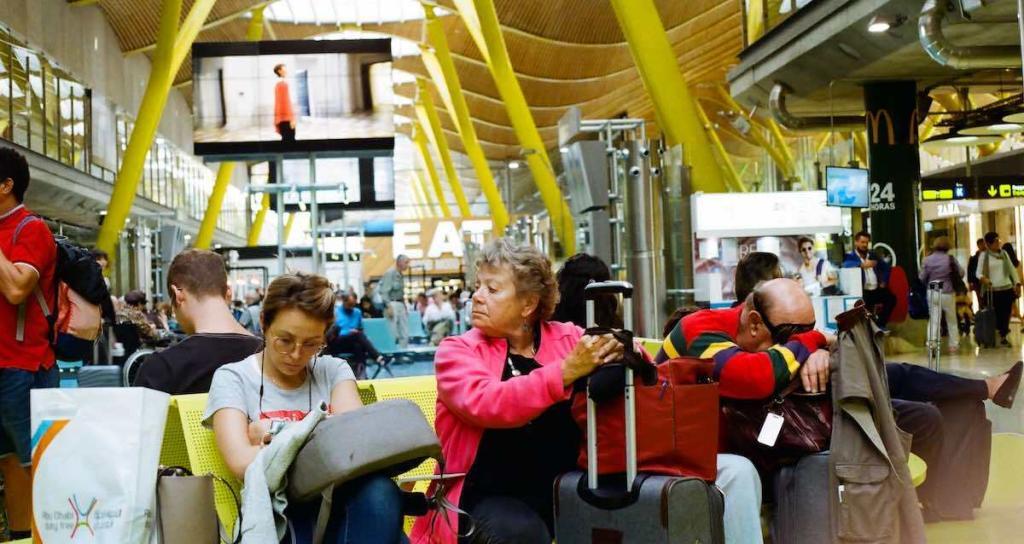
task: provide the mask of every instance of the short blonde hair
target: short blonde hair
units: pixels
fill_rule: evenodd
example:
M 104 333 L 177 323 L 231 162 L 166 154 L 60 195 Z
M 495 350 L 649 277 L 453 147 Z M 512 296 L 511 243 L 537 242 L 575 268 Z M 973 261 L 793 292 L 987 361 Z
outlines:
M 559 299 L 557 284 L 550 260 L 537 248 L 524 244 L 517 244 L 507 238 L 499 238 L 483 246 L 475 265 L 479 268 L 484 265 L 496 268 L 506 266 L 511 268 L 516 288 L 518 293 L 538 295 L 537 307 L 531 317 L 534 322 L 548 320 L 552 315 Z
M 933 240 L 932 245 L 932 249 L 936 251 L 949 251 L 951 248 L 951 244 L 949 238 L 946 236 L 939 236 Z

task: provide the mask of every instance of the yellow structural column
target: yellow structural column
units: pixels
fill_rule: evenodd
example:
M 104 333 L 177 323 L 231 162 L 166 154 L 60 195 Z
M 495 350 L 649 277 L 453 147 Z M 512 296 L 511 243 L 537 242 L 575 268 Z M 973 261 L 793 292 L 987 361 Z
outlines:
M 707 136 L 718 153 L 720 158 L 720 166 L 717 162 L 715 167 L 725 171 L 727 181 L 731 183 L 731 188 L 736 191 L 743 192 L 747 191 L 746 185 L 742 181 L 727 153 L 716 132 L 699 103 L 694 100 L 694 105 L 697 113 L 702 125 L 702 130 L 707 130 Z
M 289 213 L 284 227 L 284 241 L 282 241 L 282 245 L 287 244 L 287 241 L 290 236 L 295 221 L 296 215 L 295 213 Z
M 469 32 L 483 56 L 501 97 L 535 183 L 566 255 L 576 254 L 575 228 L 571 213 L 556 180 L 549 157 L 513 68 L 505 45 L 493 0 L 453 0 Z
M 111 196 L 96 245 L 113 257 L 118 239 L 131 210 L 139 181 L 142 175 L 146 157 L 152 145 L 175 76 L 191 45 L 214 4 L 216 0 L 195 0 L 180 30 L 178 26 L 181 10 L 182 0 L 163 0 L 159 30 L 148 82 Z
M 211 245 L 222 206 L 223 200 L 232 177 L 235 166 L 233 162 L 227 162 L 220 165 L 214 186 L 208 201 L 200 227 L 193 246 L 199 249 L 209 249 Z
M 261 235 L 266 216 L 269 210 L 271 202 L 270 194 L 265 193 L 262 198 L 260 207 L 253 220 L 247 240 L 247 246 L 251 247 L 258 245 L 260 236 Z
M 722 173 L 717 167 L 708 135 L 703 130 L 695 102 L 679 69 L 678 63 L 653 0 L 610 0 L 646 90 L 652 100 L 658 121 L 669 145 L 682 144 L 686 159 L 692 170 L 694 191 L 721 192 L 727 189 Z
M 430 193 L 426 189 L 426 184 L 420 170 L 414 169 L 412 183 L 418 203 L 422 205 L 423 217 L 435 217 L 436 215 Z
M 423 48 L 422 55 L 424 63 L 443 99 L 447 110 L 457 128 L 466 153 L 472 164 L 482 191 L 487 199 L 493 224 L 493 232 L 503 233 L 509 221 L 508 213 L 473 126 L 468 106 L 462 91 L 461 83 L 454 65 L 442 23 L 437 19 L 432 6 L 424 4 L 427 38 L 430 48 Z
M 430 154 L 426 135 L 424 129 L 418 121 L 413 123 L 413 141 L 419 152 L 420 159 L 434 190 L 443 217 L 447 219 L 451 217 L 451 212 L 448 205 L 432 159 Z
M 470 208 L 453 164 L 449 147 L 442 128 L 430 91 L 429 87 L 424 79 L 417 77 L 417 100 L 415 104 L 416 113 L 421 125 L 428 129 L 427 136 L 437 152 L 440 159 L 461 216 L 466 217 L 471 215 Z

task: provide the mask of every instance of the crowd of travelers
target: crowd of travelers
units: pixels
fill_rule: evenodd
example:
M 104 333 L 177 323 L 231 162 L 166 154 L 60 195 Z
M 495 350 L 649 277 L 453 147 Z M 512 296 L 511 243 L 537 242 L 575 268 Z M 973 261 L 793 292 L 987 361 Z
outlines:
M 189 248 L 174 257 L 166 272 L 167 300 L 147 310 L 145 293 L 130 292 L 117 302 L 117 323 L 129 324 L 146 340 L 157 341 L 164 330 L 181 338 L 146 358 L 133 384 L 173 394 L 209 393 L 203 423 L 214 431 L 217 448 L 231 472 L 241 479 L 261 448 L 271 444 L 286 422 L 300 421 L 323 401 L 332 416 L 362 407 L 355 380 L 365 371 L 365 362 L 382 356 L 362 331 L 362 319 L 386 316 L 399 346 L 409 344 L 408 312 L 419 312 L 432 342 L 439 345 L 434 360 L 437 385 L 436 428 L 445 461 L 447 502 L 457 507 L 420 516 L 409 538 L 414 542 L 489 542 L 550 543 L 555 536 L 554 482 L 559 475 L 577 468 L 583 434 L 570 412 L 574 384 L 637 348 L 612 333 L 587 334 L 583 289 L 612 277 L 606 263 L 589 255 L 573 255 L 557 272 L 539 249 L 500 238 L 483 247 L 476 264 L 476 284 L 464 296 L 434 291 L 407 302 L 405 279 L 410 260 L 404 256 L 362 295 L 334 288 L 324 276 L 300 272 L 283 274 L 236 306 L 223 257 L 213 252 Z M 768 400 L 794 384 L 810 395 L 828 390 L 833 380 L 837 336 L 815 329 L 815 314 L 805 285 L 818 281 L 823 292 L 835 286 L 835 270 L 806 258 L 798 282 L 785 277 L 775 254 L 752 253 L 736 269 L 737 304 L 730 309 L 678 310 L 665 326 L 664 338 L 654 364 L 688 356 L 712 361 L 712 377 L 723 400 Z M 0 457 L 13 453 L 26 471 L 30 468 L 29 390 L 58 385 L 46 307 L 55 307 L 56 250 L 53 235 L 22 203 L 30 181 L 24 157 L 0 148 Z M 890 361 L 884 367 L 897 426 L 913 436 L 911 450 L 928 463 L 928 481 L 916 490 L 924 520 L 963 519 L 972 513 L 956 502 L 963 426 L 978 426 L 985 399 L 1010 409 L 1021 379 L 1022 364 L 985 380 L 967 379 Z M 325 543 L 388 543 L 407 542 L 401 526 L 407 495 L 385 475 L 371 474 L 334 487 L 330 501 L 291 502 L 284 512 L 297 542 L 309 542 L 326 514 Z M 730 427 L 721 427 L 715 484 L 723 492 L 725 541 L 740 544 L 762 542 L 762 494 L 774 475 L 729 445 Z M 992 232 L 966 270 L 971 287 L 990 294 L 998 314 L 1020 289 L 1015 266 Z M 887 264 L 869 251 L 870 235 L 859 233 L 843 265 L 861 268 L 866 305 L 879 308 L 880 325 L 892 305 Z M 922 280 L 949 280 L 941 265 L 960 271 L 945 241 L 938 240 L 922 271 Z M 623 326 L 623 309 L 613 296 L 595 303 L 595 321 L 614 328 Z M 452 337 L 462 307 L 469 307 L 471 329 Z M 107 256 L 98 252 L 93 256 L 105 267 Z M 1005 338 L 1007 321 L 1000 318 L 1000 331 Z M 331 354 L 353 354 L 348 362 Z

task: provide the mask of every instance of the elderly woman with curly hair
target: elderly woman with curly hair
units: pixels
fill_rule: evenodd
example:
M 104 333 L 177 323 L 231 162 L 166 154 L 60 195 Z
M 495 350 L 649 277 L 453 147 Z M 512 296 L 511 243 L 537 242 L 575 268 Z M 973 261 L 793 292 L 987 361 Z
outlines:
M 575 469 L 581 435 L 570 414 L 569 400 L 572 384 L 598 367 L 621 356 L 622 346 L 610 336 L 586 336 L 577 325 L 549 321 L 559 297 L 550 261 L 537 248 L 516 245 L 507 239 L 498 239 L 484 247 L 477 262 L 477 282 L 472 298 L 472 330 L 460 336 L 443 339 L 435 358 L 438 392 L 436 428 L 442 444 L 447 473 L 464 475 L 448 481 L 448 500 L 469 516 L 439 513 L 420 518 L 413 531 L 412 542 L 505 542 L 551 544 L 553 532 L 553 482 L 557 475 Z

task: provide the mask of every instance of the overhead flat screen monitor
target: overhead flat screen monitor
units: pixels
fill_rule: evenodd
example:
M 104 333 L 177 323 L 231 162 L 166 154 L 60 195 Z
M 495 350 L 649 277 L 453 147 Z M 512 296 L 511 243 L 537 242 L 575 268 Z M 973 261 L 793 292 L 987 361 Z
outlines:
M 194 153 L 214 158 L 250 158 L 255 155 L 269 155 L 315 153 L 319 156 L 364 156 L 391 155 L 394 145 L 394 135 L 390 39 L 368 39 L 364 40 L 319 40 L 207 43 L 193 44 L 193 77 Z
M 869 208 L 869 171 L 865 169 L 838 167 L 826 167 L 826 190 L 828 206 L 856 208 Z

